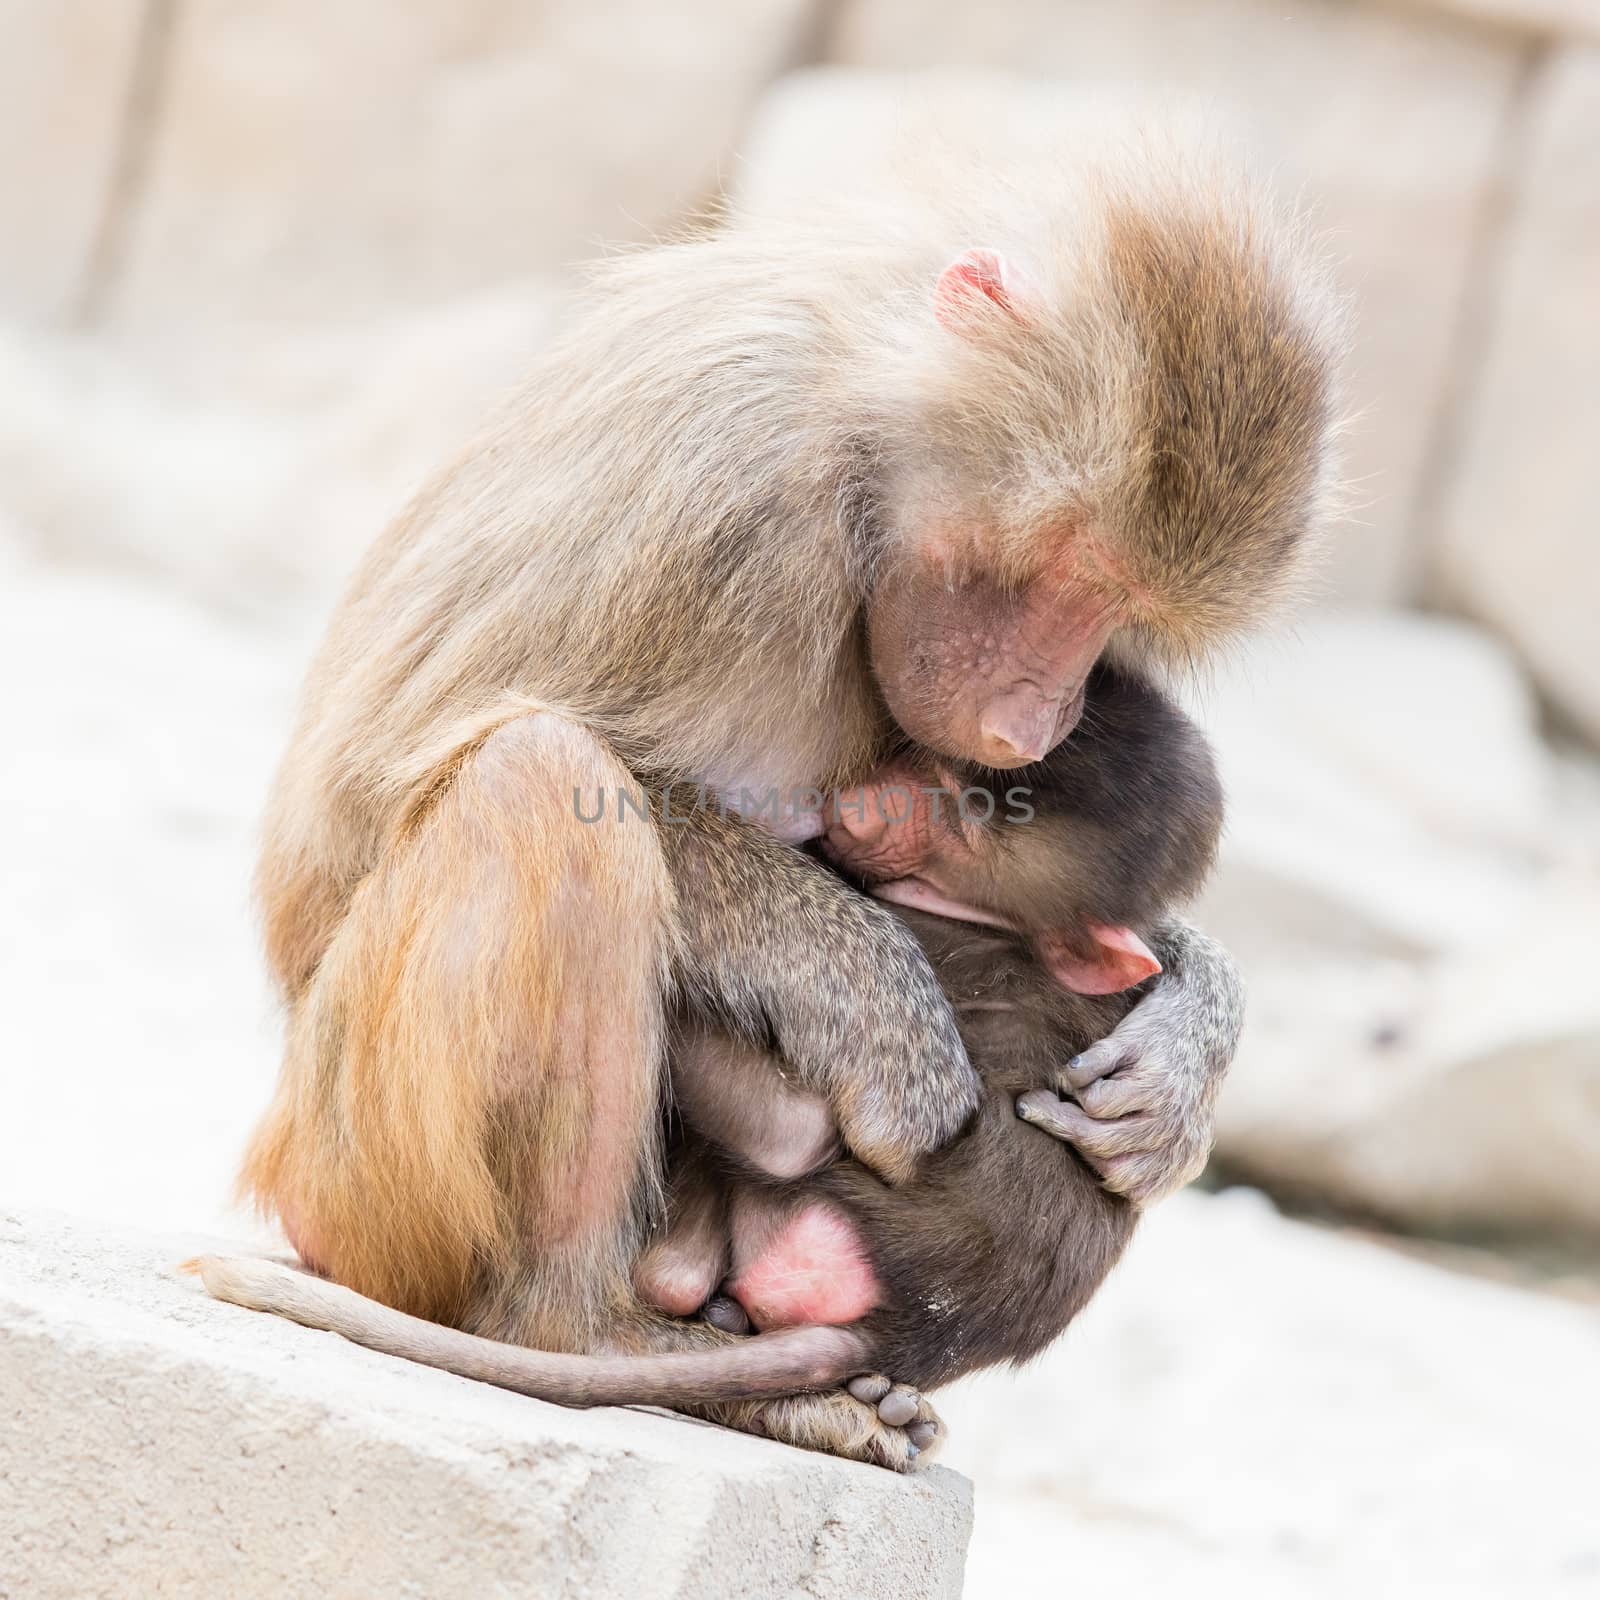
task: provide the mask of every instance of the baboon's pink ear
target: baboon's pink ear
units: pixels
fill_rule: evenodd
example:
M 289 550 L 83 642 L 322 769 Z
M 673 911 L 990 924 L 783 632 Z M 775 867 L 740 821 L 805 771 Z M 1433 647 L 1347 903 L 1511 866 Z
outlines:
M 1018 275 L 1002 255 L 990 249 L 972 249 L 965 252 L 943 270 L 934 287 L 933 301 L 936 318 L 946 329 L 965 334 L 972 330 L 974 316 L 987 310 L 987 301 L 1022 321 L 1024 292 Z
M 1065 932 L 1051 931 L 1036 936 L 1035 945 L 1040 958 L 1057 981 L 1072 992 L 1088 995 L 1102 995 L 1123 991 L 1162 971 L 1160 963 L 1142 939 L 1129 928 L 1089 923 L 1087 941 L 1071 940 Z

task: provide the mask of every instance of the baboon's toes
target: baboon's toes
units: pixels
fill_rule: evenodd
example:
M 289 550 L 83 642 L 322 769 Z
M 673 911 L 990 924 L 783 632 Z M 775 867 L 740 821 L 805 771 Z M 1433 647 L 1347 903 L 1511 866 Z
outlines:
M 874 1405 L 888 1394 L 892 1386 L 892 1381 L 886 1376 L 879 1374 L 868 1374 L 851 1379 L 847 1385 L 848 1392 L 857 1400 L 869 1405 Z
M 883 1422 L 891 1426 L 904 1427 L 916 1418 L 920 1404 L 920 1394 L 904 1385 L 895 1385 L 878 1403 L 878 1415 Z
M 875 1408 L 880 1421 L 888 1427 L 907 1428 L 932 1415 L 918 1391 L 910 1386 L 896 1383 L 883 1374 L 865 1374 L 850 1380 L 846 1387 L 849 1394 L 858 1401 Z M 908 1431 L 910 1442 L 918 1449 L 924 1448 L 938 1432 L 936 1423 L 933 1433 L 921 1439 Z

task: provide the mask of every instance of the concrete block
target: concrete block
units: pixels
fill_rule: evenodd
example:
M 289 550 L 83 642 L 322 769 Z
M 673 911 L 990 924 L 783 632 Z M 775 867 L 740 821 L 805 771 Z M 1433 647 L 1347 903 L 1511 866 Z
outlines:
M 40 1212 L 0 1218 L 0 1594 L 50 1599 L 91 1595 L 319 1596 L 538 1597 L 811 1597 L 958 1596 L 972 1509 L 967 1481 L 942 1468 L 908 1479 L 668 1416 L 622 1410 L 568 1411 L 386 1358 L 329 1336 L 211 1301 L 174 1264 L 215 1241 L 136 1234 Z

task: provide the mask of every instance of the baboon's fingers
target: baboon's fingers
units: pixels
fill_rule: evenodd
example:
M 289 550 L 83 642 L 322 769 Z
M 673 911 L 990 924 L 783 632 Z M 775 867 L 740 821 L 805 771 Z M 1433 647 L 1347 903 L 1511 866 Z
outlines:
M 1019 1117 L 1075 1147 L 1111 1190 L 1142 1206 L 1164 1197 L 1197 1177 L 1204 1168 L 1209 1151 L 1210 1138 L 1197 1134 L 1190 1123 L 1170 1112 L 1153 1111 L 1099 1120 L 1071 1101 L 1061 1099 L 1050 1090 L 1036 1090 L 1019 1097 L 1016 1107 Z
M 1155 1109 L 1160 1088 L 1136 1073 L 1096 1079 L 1077 1091 L 1074 1097 L 1081 1108 L 1094 1118 L 1102 1120 Z
M 1196 1151 L 1186 1160 L 1175 1160 L 1171 1149 L 1157 1149 L 1091 1162 L 1106 1188 L 1123 1196 L 1137 1206 L 1142 1207 L 1162 1198 L 1196 1177 L 1205 1165 L 1206 1153 L 1203 1149 Z
M 1057 1075 L 1058 1086 L 1064 1091 L 1077 1092 L 1091 1083 L 1137 1064 L 1137 1055 L 1130 1042 L 1115 1033 L 1088 1048 L 1067 1062 Z
M 1073 1102 L 1061 1099 L 1051 1090 L 1036 1090 L 1023 1095 L 1017 1101 L 1017 1114 L 1023 1119 L 1077 1148 L 1087 1157 L 1107 1158 L 1150 1149 L 1161 1141 L 1160 1126 L 1155 1118 L 1141 1115 L 1102 1121 L 1090 1115 Z

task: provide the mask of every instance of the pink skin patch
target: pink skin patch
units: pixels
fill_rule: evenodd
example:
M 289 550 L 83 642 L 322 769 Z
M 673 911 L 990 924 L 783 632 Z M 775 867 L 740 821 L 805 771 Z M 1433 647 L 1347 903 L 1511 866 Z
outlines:
M 752 1262 L 729 1284 L 729 1291 L 744 1308 L 758 1329 L 813 1324 L 842 1325 L 859 1319 L 878 1303 L 880 1287 L 852 1222 L 825 1205 L 812 1205 L 799 1212 L 775 1233 Z
M 1015 275 L 1003 256 L 990 249 L 970 249 L 944 269 L 936 283 L 933 298 L 936 318 L 949 332 L 964 333 L 971 331 L 969 321 L 974 311 L 985 301 L 1015 316 L 1019 314 L 1011 291 Z
M 873 886 L 871 892 L 875 898 L 947 918 L 1015 931 L 1015 924 L 996 914 L 951 898 L 934 884 L 918 877 L 909 877 Z
M 1065 934 L 1051 931 L 1039 936 L 1035 944 L 1040 957 L 1055 979 L 1071 992 L 1088 995 L 1102 995 L 1121 992 L 1161 972 L 1161 965 L 1144 941 L 1129 928 L 1090 922 L 1087 929 L 1093 949 L 1086 956 L 1070 945 Z
M 882 768 L 857 790 L 846 791 L 829 823 L 822 850 L 830 861 L 873 884 L 912 876 L 939 851 L 955 848 L 955 840 L 943 829 L 940 819 L 957 815 L 956 785 L 937 772 L 900 762 Z
M 1005 769 L 1042 759 L 1074 730 L 1082 714 L 1086 681 L 1119 619 L 1118 602 L 1082 580 L 1074 551 L 1056 575 L 1037 580 L 1017 597 L 1007 597 L 995 625 L 997 666 L 1003 665 L 1005 674 L 993 673 L 977 712 L 980 740 L 975 754 L 989 763 Z
M 1024 587 L 1014 588 L 967 574 L 951 575 L 938 547 L 885 577 L 869 614 L 869 643 L 873 668 L 893 718 L 908 735 L 929 748 L 1007 770 L 1041 758 L 1072 731 L 1081 714 L 1084 683 L 1130 603 L 1101 568 L 1083 558 L 1067 530 L 1062 532 L 1060 557 Z
M 996 751 L 1007 761 L 1018 755 L 1029 761 L 1042 759 L 1076 726 L 1083 710 L 1084 688 L 1081 684 L 1066 702 L 1029 680 L 1022 680 L 991 700 L 982 712 L 980 727 L 986 749 Z

